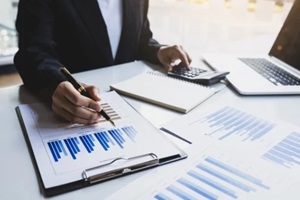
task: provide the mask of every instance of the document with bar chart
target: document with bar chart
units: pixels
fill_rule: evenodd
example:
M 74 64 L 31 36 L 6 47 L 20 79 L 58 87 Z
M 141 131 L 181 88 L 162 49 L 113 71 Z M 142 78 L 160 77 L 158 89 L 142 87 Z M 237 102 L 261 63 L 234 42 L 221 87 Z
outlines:
M 269 164 L 258 160 L 249 160 L 245 157 L 238 157 L 229 153 L 224 150 L 214 146 L 210 146 L 203 151 L 196 154 L 191 158 L 183 163 L 185 164 L 178 163 L 175 169 L 168 166 L 168 173 L 150 173 L 145 175 L 131 184 L 107 198 L 106 200 L 119 199 L 126 194 L 126 198 L 134 200 L 191 200 L 208 199 L 213 200 L 220 199 L 224 200 L 231 199 L 280 199 L 283 197 L 291 197 L 291 194 L 286 193 L 292 186 L 292 176 L 285 173 L 277 169 L 270 168 Z M 151 176 L 152 181 L 148 184 L 149 180 Z M 139 191 L 134 190 L 139 186 Z M 196 153 L 197 148 L 193 149 Z
M 261 156 L 265 159 L 286 167 L 291 167 L 300 164 L 298 155 L 300 151 L 298 150 L 300 142 L 300 127 L 296 127 L 279 120 L 271 119 L 266 119 L 243 109 L 225 105 L 218 108 L 214 108 L 205 112 L 195 112 L 178 118 L 164 125 L 163 126 L 162 130 L 192 143 L 196 143 L 200 145 L 214 144 L 225 148 L 234 152 L 239 148 L 239 152 L 251 152 L 246 155 L 256 157 Z
M 300 173 L 300 127 L 289 124 L 279 120 L 271 119 L 267 119 L 235 106 L 220 105 L 220 107 L 208 108 L 200 112 L 194 112 L 180 117 L 162 126 L 162 130 L 178 138 L 182 139 L 190 144 L 185 150 L 189 155 L 189 159 L 182 162 L 176 163 L 174 167 L 170 166 L 146 174 L 109 197 L 105 200 L 122 199 L 126 194 L 126 198 L 134 200 L 146 200 L 150 199 L 161 200 L 167 200 L 230 199 L 298 199 L 300 195 L 299 186 L 299 182 L 293 177 L 298 177 Z M 138 192 L 135 188 L 139 188 Z
M 105 169 L 113 170 L 119 167 L 118 162 L 126 166 L 126 159 L 137 157 L 141 162 L 159 165 L 163 163 L 154 163 L 151 159 L 162 160 L 169 162 L 183 158 L 187 155 L 168 140 L 154 127 L 130 106 L 115 92 L 110 92 L 102 94 L 101 106 L 116 124 L 116 128 L 104 119 L 97 123 L 92 125 L 70 124 L 57 119 L 51 110 L 42 104 L 30 104 L 18 106 L 17 110 L 29 139 L 30 144 L 42 178 L 44 187 L 47 189 L 50 196 L 56 192 L 53 188 L 77 181 L 89 181 L 89 174 L 96 176 Z M 125 169 L 131 171 L 130 167 Z M 139 160 L 135 160 L 138 164 Z M 86 182 L 83 185 L 89 184 Z

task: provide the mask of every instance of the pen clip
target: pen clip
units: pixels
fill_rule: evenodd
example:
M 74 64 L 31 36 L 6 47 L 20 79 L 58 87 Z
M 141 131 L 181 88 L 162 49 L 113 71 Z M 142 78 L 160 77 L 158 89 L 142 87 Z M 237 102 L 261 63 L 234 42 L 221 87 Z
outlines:
M 125 157 L 120 157 L 107 161 L 107 163 L 94 167 L 84 170 L 82 174 L 84 180 L 90 183 L 94 183 L 117 177 L 125 174 L 134 172 L 151 167 L 157 166 L 159 164 L 159 160 L 157 156 L 153 153 L 147 153 L 149 154 L 144 154 L 137 156 L 127 158 Z

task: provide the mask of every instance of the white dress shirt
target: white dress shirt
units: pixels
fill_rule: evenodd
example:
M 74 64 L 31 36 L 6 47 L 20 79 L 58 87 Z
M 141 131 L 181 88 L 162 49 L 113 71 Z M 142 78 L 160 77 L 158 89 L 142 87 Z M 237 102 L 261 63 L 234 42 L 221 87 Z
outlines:
M 105 22 L 110 42 L 113 58 L 115 59 L 117 52 L 121 35 L 122 29 L 122 21 L 123 17 L 122 6 L 122 0 L 98 0 L 98 4 Z

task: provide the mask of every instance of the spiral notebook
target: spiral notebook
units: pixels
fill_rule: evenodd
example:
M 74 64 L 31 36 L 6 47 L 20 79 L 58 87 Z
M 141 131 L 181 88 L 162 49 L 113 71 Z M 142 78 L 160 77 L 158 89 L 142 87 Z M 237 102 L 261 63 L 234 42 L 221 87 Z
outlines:
M 207 99 L 217 92 L 215 89 L 204 86 L 194 83 L 170 77 L 162 73 L 149 71 L 138 75 L 124 81 L 110 85 L 110 88 L 114 90 L 119 93 L 139 99 L 161 106 L 178 111 L 184 113 L 188 112 Z

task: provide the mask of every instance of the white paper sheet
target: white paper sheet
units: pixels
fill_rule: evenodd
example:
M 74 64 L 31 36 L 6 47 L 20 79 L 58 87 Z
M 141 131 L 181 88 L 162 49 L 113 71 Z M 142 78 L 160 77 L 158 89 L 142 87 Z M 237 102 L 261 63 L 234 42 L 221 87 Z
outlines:
M 148 200 L 152 199 L 161 200 L 171 200 L 187 199 L 191 200 L 206 199 L 286 199 L 284 198 L 296 199 L 300 192 L 294 189 L 294 184 L 296 180 L 293 174 L 275 167 L 275 168 L 269 163 L 260 158 L 252 159 L 231 154 L 215 146 L 209 146 L 202 151 L 195 153 L 193 157 L 185 161 L 176 163 L 174 167 L 168 166 L 166 168 L 150 172 L 110 196 L 106 200 L 128 199 L 135 200 Z M 197 147 L 193 146 L 189 151 L 197 151 Z
M 129 157 L 152 153 L 156 154 L 160 158 L 181 154 L 180 150 L 166 139 L 158 130 L 142 117 L 131 107 L 115 92 L 103 93 L 101 103 L 108 115 L 114 120 L 116 127 L 114 127 L 108 122 L 104 120 L 102 122 L 92 125 L 87 125 L 71 124 L 58 120 L 50 109 L 41 104 L 20 105 L 19 107 L 34 154 L 45 187 L 48 188 L 83 179 L 83 171 L 87 169 L 101 165 L 120 157 Z
M 178 118 L 164 125 L 164 128 L 192 142 L 185 150 L 189 155 L 188 159 L 146 174 L 142 177 L 114 194 L 108 198 L 109 200 L 118 199 L 123 195 L 127 199 L 228 199 L 298 199 L 300 192 L 297 188 L 300 181 L 299 177 L 300 171 L 300 128 L 278 120 L 272 119 L 265 119 L 251 112 L 235 107 L 225 105 L 217 108 L 209 108 L 204 111 L 195 112 Z

